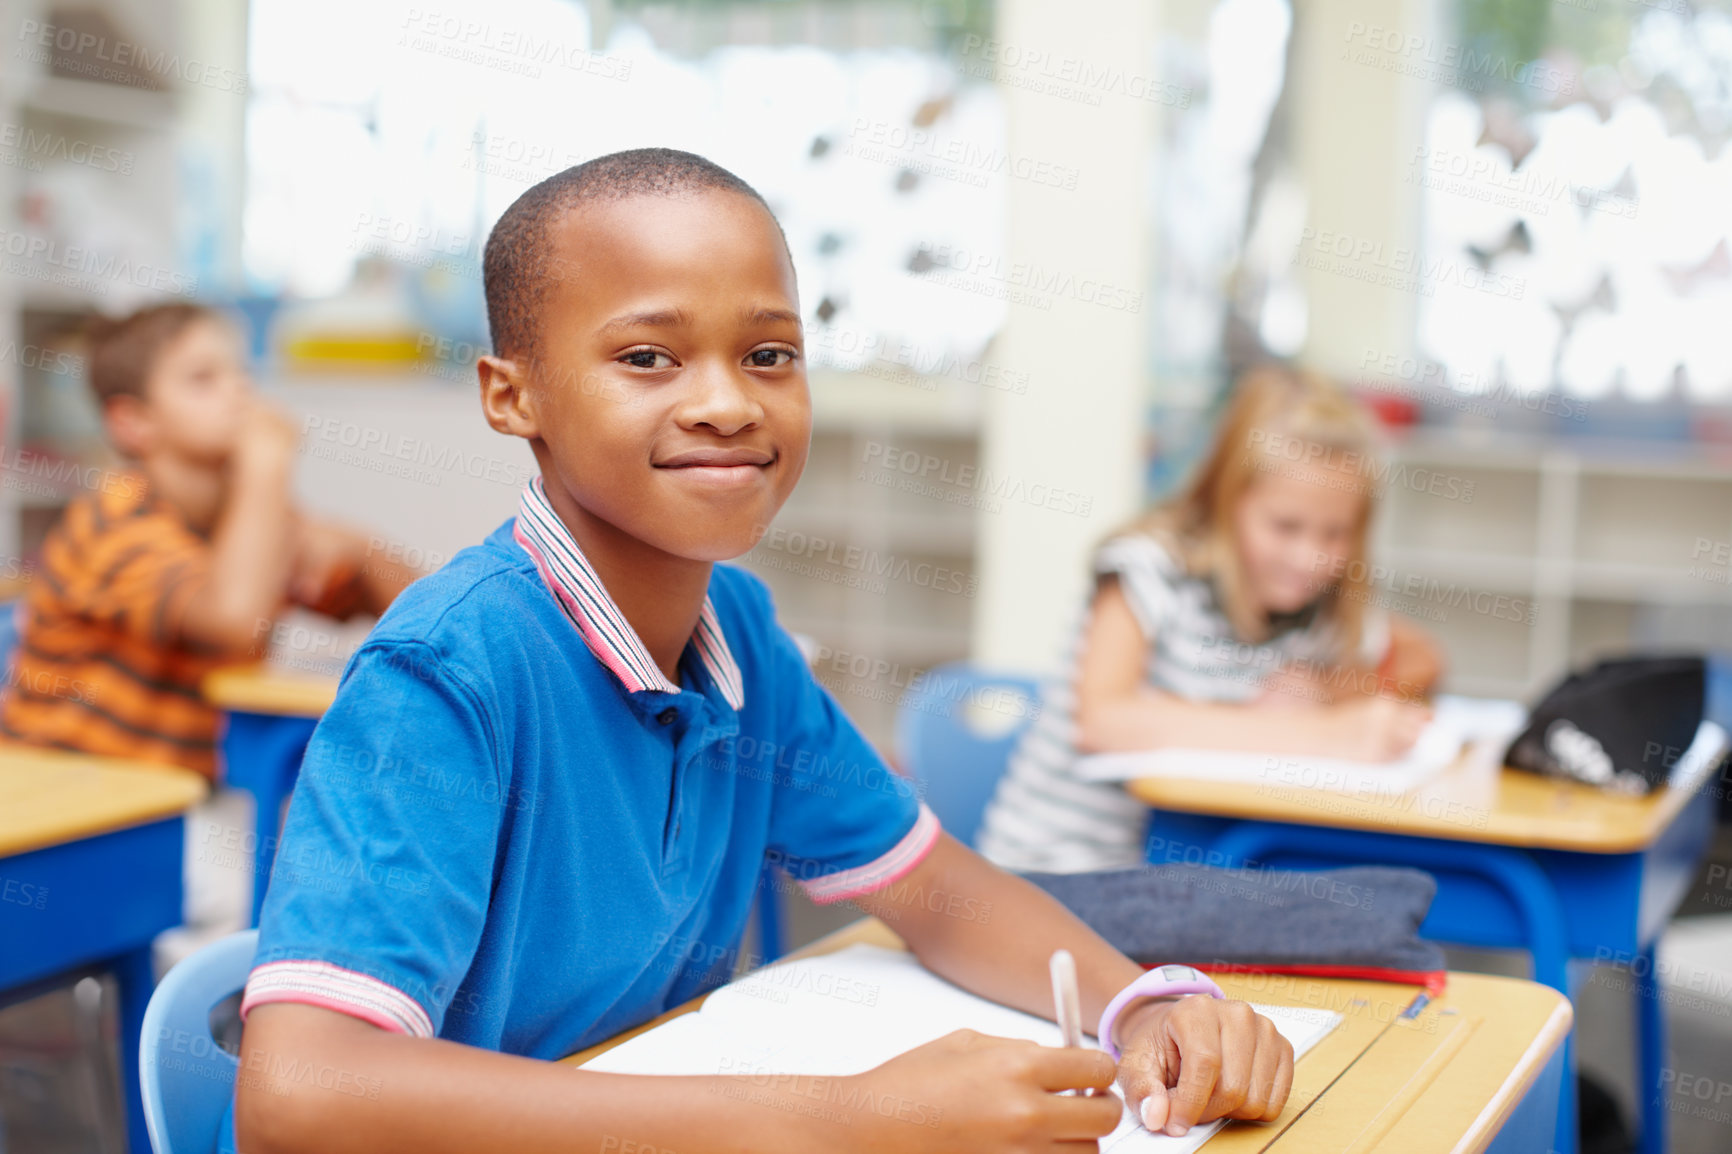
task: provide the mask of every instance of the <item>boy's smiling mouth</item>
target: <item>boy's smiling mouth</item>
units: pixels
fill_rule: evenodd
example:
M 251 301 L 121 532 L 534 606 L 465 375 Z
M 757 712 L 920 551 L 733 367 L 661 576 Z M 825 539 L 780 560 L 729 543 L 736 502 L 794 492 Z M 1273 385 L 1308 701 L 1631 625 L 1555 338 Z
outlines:
M 690 450 L 653 462 L 653 467 L 671 471 L 689 480 L 711 485 L 724 486 L 750 484 L 764 477 L 769 466 L 776 462 L 778 454 L 767 450 L 741 447 L 737 448 L 706 448 Z

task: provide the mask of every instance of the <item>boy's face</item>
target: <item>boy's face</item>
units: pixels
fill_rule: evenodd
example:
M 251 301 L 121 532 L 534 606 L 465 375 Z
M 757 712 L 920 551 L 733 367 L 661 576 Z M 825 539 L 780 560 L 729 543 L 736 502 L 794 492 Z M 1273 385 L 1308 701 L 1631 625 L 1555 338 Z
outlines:
M 807 457 L 811 419 L 794 273 L 774 221 L 762 206 L 741 194 L 709 192 L 592 203 L 568 214 L 550 232 L 554 271 L 540 316 L 540 345 L 525 398 L 534 430 L 513 430 L 531 437 L 550 494 L 557 483 L 586 515 L 664 553 L 709 562 L 738 556 L 753 546 L 794 487 Z
M 202 464 L 219 465 L 227 461 L 234 449 L 253 391 L 239 347 L 239 338 L 229 326 L 216 318 L 194 320 L 162 347 L 146 382 L 144 404 L 138 407 L 139 420 L 128 422 L 131 445 L 121 445 L 135 457 L 167 453 Z

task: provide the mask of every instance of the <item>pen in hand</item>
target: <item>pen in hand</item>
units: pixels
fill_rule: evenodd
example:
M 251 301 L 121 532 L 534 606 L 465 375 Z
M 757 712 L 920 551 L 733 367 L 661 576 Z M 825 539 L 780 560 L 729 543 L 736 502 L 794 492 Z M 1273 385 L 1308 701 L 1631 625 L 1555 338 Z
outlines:
M 1080 1002 L 1074 958 L 1067 949 L 1059 949 L 1053 953 L 1050 962 L 1055 1008 L 1055 1019 L 1060 1029 L 1064 1047 L 1082 1048 L 1082 1036 Z M 1078 1091 L 1065 1091 L 1091 1097 L 1096 1096 L 1101 1092 L 1093 1087 L 1085 1087 Z

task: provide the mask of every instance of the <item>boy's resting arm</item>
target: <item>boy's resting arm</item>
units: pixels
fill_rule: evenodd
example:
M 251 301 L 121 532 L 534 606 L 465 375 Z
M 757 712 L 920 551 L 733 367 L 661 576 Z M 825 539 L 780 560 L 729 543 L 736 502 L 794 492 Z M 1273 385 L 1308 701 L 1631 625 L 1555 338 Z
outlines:
M 314 610 L 346 621 L 358 612 L 380 617 L 408 584 L 426 575 L 425 571 L 393 558 L 392 554 L 401 550 L 355 529 L 333 521 L 302 516 L 297 535 L 291 584 L 293 598 Z
M 267 646 L 271 626 L 282 605 L 289 580 L 294 516 L 289 493 L 296 433 L 286 417 L 262 405 L 251 414 L 233 456 L 229 492 L 211 538 L 211 562 L 197 588 L 189 595 L 179 628 L 187 639 L 235 656 L 261 656 Z
M 987 1152 L 1049 1149 L 1054 1140 L 1089 1140 L 1110 1132 L 1120 1119 L 1116 1098 L 1057 1097 L 1052 1089 L 1110 1085 L 1115 1067 L 1102 1053 L 1052 1048 L 958 1031 L 854 1078 L 680 1077 L 614 1075 L 389 1032 L 344 1014 L 297 1003 L 273 1003 L 252 1010 L 243 1035 L 235 1114 L 237 1147 L 251 1154 L 392 1154 L 439 1154 L 483 1150 L 512 1152 L 670 1150 L 688 1154 L 796 1154 L 894 1149 L 919 1154 L 965 1148 Z
M 362 611 L 377 616 L 382 616 L 396 598 L 410 584 L 426 575 L 429 571 L 384 557 L 376 557 L 364 538 L 357 535 L 357 540 L 362 548 L 359 567 L 359 580 Z
M 733 1144 L 704 1148 L 794 1152 L 822 1147 L 795 1113 L 778 1117 L 706 1086 L 721 1079 L 652 1079 L 590 1073 L 557 1064 L 492 1052 L 447 1041 L 398 1035 L 338 1012 L 295 1003 L 259 1005 L 247 1018 L 237 1082 L 236 1147 L 251 1154 L 284 1154 L 291 1151 L 424 1152 L 490 1150 L 539 1151 L 601 1150 L 610 1135 L 617 1150 L 628 1141 L 685 1151 L 697 1134 L 725 1135 Z M 271 1073 L 307 1067 L 336 1070 L 323 1089 L 314 1078 L 291 1080 Z

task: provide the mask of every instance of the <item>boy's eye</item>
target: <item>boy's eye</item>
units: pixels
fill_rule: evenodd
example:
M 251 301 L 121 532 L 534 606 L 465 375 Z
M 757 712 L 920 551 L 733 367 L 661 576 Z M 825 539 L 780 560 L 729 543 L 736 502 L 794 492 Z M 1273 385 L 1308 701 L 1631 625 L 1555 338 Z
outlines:
M 747 362 L 751 367 L 762 368 L 775 368 L 790 363 L 795 357 L 793 350 L 782 348 L 764 348 L 755 350 L 748 354 Z
M 670 367 L 674 361 L 667 354 L 651 349 L 640 349 L 628 352 L 619 358 L 621 362 L 640 369 L 653 369 Z

